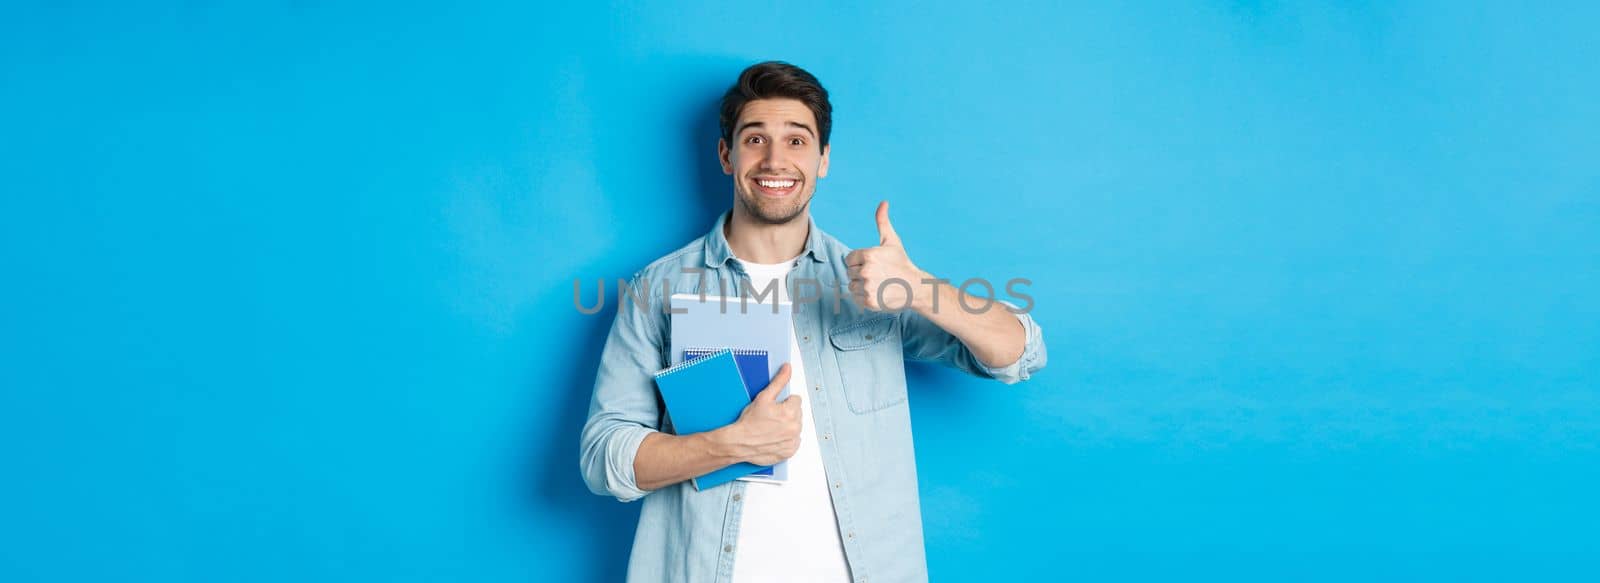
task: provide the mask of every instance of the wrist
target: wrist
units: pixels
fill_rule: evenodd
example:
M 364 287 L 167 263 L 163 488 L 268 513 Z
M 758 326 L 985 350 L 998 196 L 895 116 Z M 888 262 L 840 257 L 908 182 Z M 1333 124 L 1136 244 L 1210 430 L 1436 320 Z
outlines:
M 930 316 L 935 306 L 939 305 L 941 298 L 936 297 L 945 292 L 949 281 L 940 279 L 930 273 L 919 270 L 920 278 L 916 283 L 915 289 L 920 290 L 920 293 L 912 293 L 911 309 L 924 316 Z
M 724 465 L 730 465 L 744 460 L 745 454 L 743 443 L 737 436 L 737 421 L 735 423 L 695 435 L 701 439 L 703 443 L 702 450 Z

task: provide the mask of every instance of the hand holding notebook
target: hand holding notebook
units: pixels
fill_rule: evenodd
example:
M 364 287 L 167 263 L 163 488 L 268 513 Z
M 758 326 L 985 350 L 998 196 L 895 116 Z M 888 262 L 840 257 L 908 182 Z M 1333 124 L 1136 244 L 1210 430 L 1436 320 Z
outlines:
M 735 432 L 735 440 L 749 449 L 746 459 L 769 470 L 771 465 L 782 462 L 795 454 L 799 446 L 802 427 L 802 409 L 799 395 L 782 396 L 783 388 L 790 378 L 789 365 L 785 364 L 767 387 L 759 391 L 742 413 L 736 423 L 729 430 Z
M 769 388 L 759 393 L 752 403 L 732 350 L 723 349 L 709 355 L 671 367 L 656 374 L 656 381 L 666 405 L 673 430 L 680 435 L 726 429 L 743 451 L 743 457 L 768 465 L 785 459 L 793 454 L 799 443 L 800 412 L 798 399 L 787 399 L 782 403 L 777 402 L 778 395 L 788 380 L 787 368 L 782 369 Z M 764 469 L 761 465 L 739 462 L 692 479 L 696 489 L 703 490 Z

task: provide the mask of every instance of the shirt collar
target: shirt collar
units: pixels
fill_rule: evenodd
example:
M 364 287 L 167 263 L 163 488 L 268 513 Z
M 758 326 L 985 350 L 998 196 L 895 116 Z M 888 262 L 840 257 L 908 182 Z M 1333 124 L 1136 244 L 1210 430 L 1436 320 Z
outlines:
M 724 233 L 724 225 L 731 219 L 732 209 L 720 214 L 705 238 L 705 263 L 707 267 L 718 268 L 722 267 L 735 258 Z M 808 235 L 801 255 L 809 257 L 815 262 L 821 263 L 825 261 L 821 250 L 822 234 L 816 226 L 814 218 L 808 215 Z

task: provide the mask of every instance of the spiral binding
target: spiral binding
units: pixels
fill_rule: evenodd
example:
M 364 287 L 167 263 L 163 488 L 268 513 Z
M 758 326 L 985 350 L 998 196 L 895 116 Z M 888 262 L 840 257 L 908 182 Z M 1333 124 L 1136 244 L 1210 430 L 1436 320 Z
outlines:
M 710 356 L 721 350 L 728 350 L 737 355 L 768 355 L 768 351 L 761 349 L 720 348 L 704 347 L 687 347 L 683 349 L 683 353 L 698 352 L 702 352 L 709 353 L 705 356 Z
M 733 352 L 733 350 L 724 348 L 703 357 L 690 361 L 686 361 L 657 372 L 654 376 L 658 378 L 665 375 L 671 374 L 685 368 L 689 367 L 709 361 L 718 356 L 723 352 Z

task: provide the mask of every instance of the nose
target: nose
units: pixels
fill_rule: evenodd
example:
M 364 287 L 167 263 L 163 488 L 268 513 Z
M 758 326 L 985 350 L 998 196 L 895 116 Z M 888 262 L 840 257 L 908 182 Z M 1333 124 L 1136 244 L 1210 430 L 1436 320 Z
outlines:
M 769 145 L 763 151 L 759 166 L 763 170 L 779 170 L 787 168 L 786 159 L 784 156 L 783 149 L 775 146 Z

